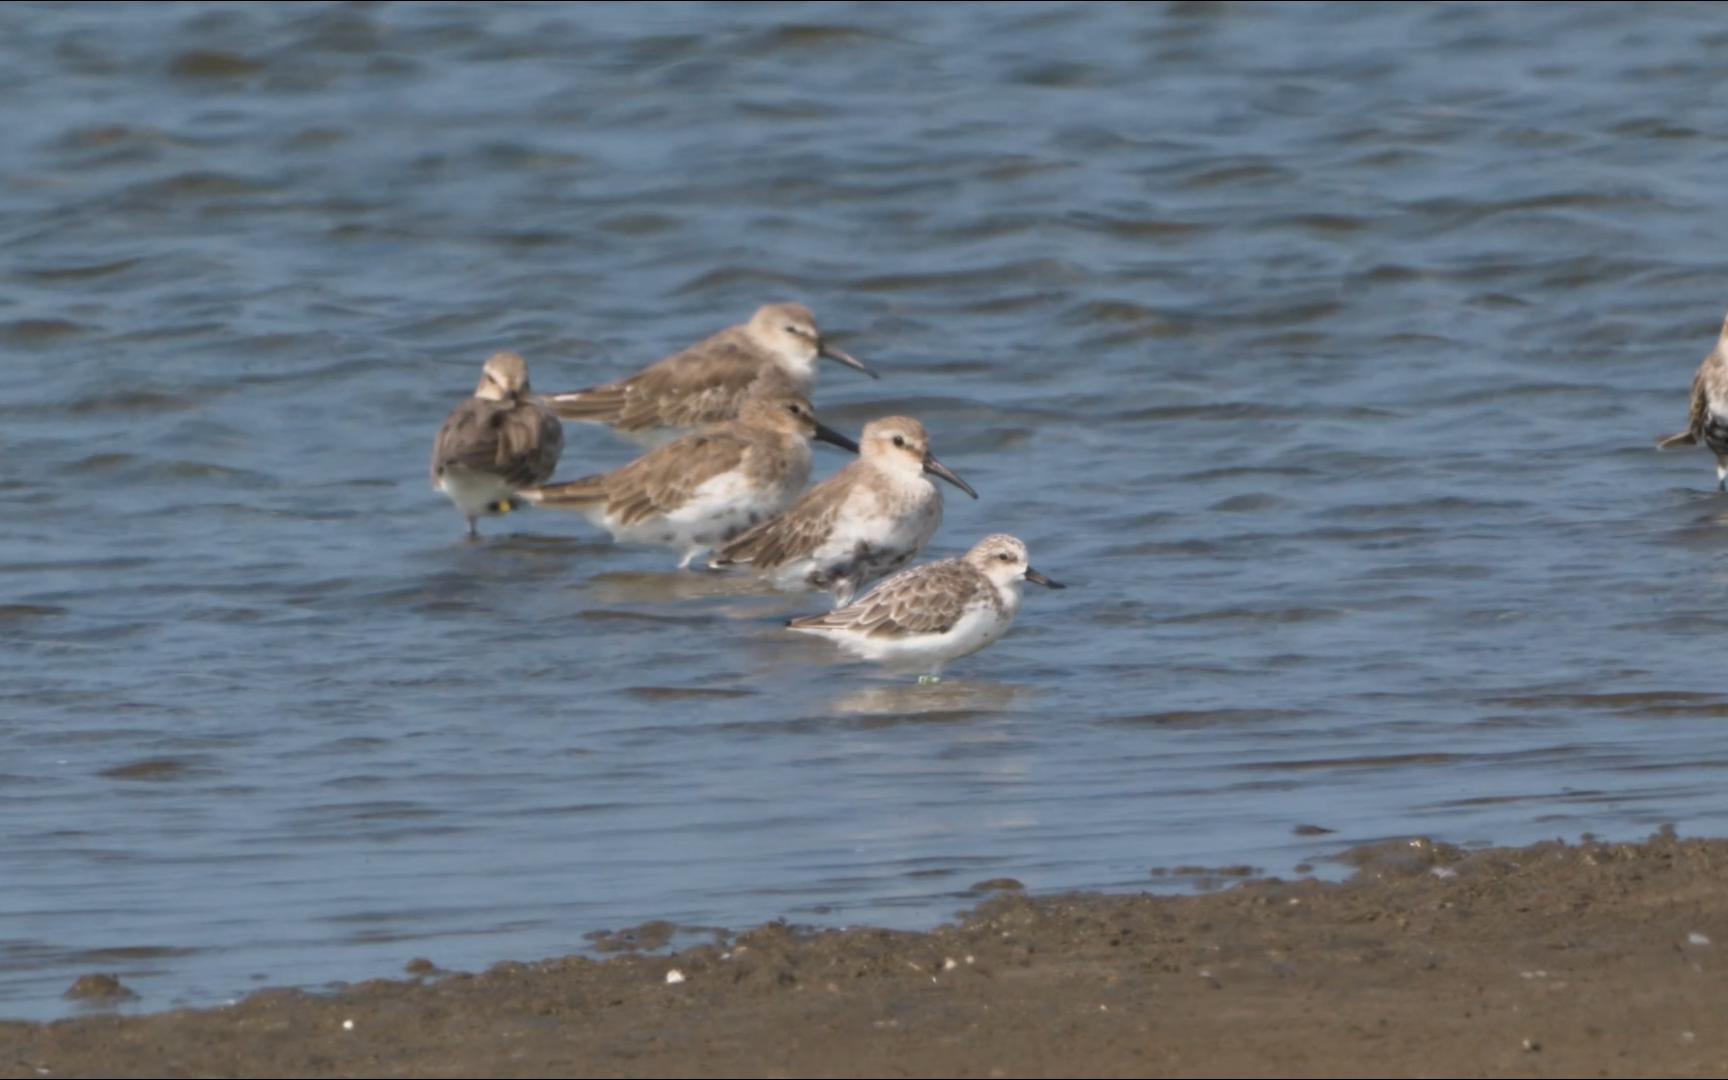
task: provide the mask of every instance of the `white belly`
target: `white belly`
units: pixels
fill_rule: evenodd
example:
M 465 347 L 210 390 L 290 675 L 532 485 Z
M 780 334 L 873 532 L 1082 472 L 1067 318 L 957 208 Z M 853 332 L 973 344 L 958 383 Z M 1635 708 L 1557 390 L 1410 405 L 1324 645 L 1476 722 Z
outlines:
M 835 590 L 838 603 L 843 604 L 866 585 L 909 564 L 932 538 L 941 522 L 942 497 L 928 482 L 915 498 L 901 500 L 900 506 L 891 506 L 877 493 L 864 488 L 856 492 L 841 511 L 827 537 L 805 558 L 794 560 L 774 571 L 773 580 L 777 587 L 789 590 L 831 586 L 811 578 L 825 578 L 838 570 L 845 574 L 845 584 Z
M 893 639 L 867 636 L 846 630 L 826 633 L 842 649 L 863 659 L 882 664 L 891 670 L 935 674 L 948 662 L 981 650 L 1002 636 L 1011 624 L 1014 613 L 1000 611 L 991 603 L 978 603 L 969 609 L 953 627 L 941 634 L 925 634 Z
M 615 515 L 603 509 L 592 512 L 589 518 L 612 534 L 617 542 L 648 544 L 671 547 L 682 552 L 681 566 L 688 565 L 691 559 L 785 509 L 801 485 L 803 477 L 791 475 L 786 480 L 799 482 L 770 485 L 751 484 L 743 470 L 734 470 L 704 482 L 683 505 L 667 513 L 627 525 L 619 522 Z
M 512 488 L 496 475 L 455 467 L 445 469 L 438 482 L 439 490 L 446 494 L 467 518 L 481 517 L 500 501 L 510 499 L 513 493 Z

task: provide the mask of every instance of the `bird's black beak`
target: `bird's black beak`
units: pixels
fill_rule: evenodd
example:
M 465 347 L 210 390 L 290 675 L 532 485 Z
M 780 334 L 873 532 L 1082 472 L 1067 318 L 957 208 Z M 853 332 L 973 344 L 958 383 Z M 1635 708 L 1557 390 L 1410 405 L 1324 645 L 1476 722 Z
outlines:
M 817 343 L 817 351 L 819 356 L 834 360 L 869 376 L 874 379 L 880 379 L 878 373 L 849 354 L 828 344 L 825 340 L 818 338 Z
M 1064 589 L 1065 585 L 1047 577 L 1029 566 L 1025 574 L 1026 579 L 1050 589 Z
M 975 490 L 950 469 L 939 461 L 932 455 L 926 454 L 923 465 L 924 470 L 947 481 L 965 492 L 976 501 L 979 497 Z
M 855 441 L 817 421 L 815 425 L 814 439 L 836 446 L 855 454 L 859 453 L 860 447 Z

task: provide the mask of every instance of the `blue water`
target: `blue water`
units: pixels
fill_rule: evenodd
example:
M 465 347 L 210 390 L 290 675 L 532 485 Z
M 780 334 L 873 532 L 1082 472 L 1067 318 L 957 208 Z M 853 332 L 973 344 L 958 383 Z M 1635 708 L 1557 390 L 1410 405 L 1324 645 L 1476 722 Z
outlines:
M 929 927 L 974 902 L 973 883 L 1012 876 L 1035 890 L 1193 887 L 1153 868 L 1250 865 L 1283 876 L 1365 841 L 1420 833 L 1463 844 L 1728 829 L 1719 642 L 1728 625 L 1728 514 L 1707 455 L 1652 451 L 1685 422 L 1687 385 L 1728 304 L 1720 177 L 1728 163 L 1727 18 L 1697 5 L 13 4 L 0 7 L 0 1016 L 55 1017 L 76 975 L 115 971 L 150 1009 L 225 1001 L 259 984 L 313 986 L 395 973 L 416 956 L 456 969 L 580 950 L 588 933 L 662 918 L 692 927 L 794 922 Z M 572 389 L 630 371 L 780 298 L 808 302 L 833 340 L 885 373 L 877 384 L 830 365 L 815 397 L 832 425 L 907 412 L 983 499 L 952 498 L 932 557 L 1013 531 L 1066 592 L 1031 591 L 1012 634 L 929 688 L 886 679 L 778 626 L 816 603 L 672 569 L 665 551 L 618 549 L 571 516 L 514 514 L 474 546 L 424 473 L 433 433 L 496 348 L 523 352 L 540 390 Z M 572 427 L 561 476 L 623 464 L 629 444 Z

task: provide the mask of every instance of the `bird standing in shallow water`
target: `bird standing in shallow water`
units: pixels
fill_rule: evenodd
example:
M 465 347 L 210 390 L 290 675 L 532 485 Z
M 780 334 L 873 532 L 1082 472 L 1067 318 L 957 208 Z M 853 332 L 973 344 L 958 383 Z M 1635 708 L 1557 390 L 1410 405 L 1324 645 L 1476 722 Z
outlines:
M 814 385 L 816 359 L 826 357 L 877 379 L 876 372 L 826 341 L 809 310 L 799 304 L 781 303 L 762 306 L 746 324 L 727 328 L 620 381 L 588 389 L 551 395 L 546 399 L 564 420 L 605 424 L 621 436 L 650 447 L 664 444 L 700 426 L 734 420 L 745 398 L 766 393 L 793 393 L 808 398 Z
M 1702 362 L 1692 383 L 1689 423 L 1687 429 L 1658 441 L 1658 449 L 1666 449 L 1674 446 L 1704 444 L 1716 455 L 1719 491 L 1728 491 L 1728 319 L 1725 320 L 1715 346 Z
M 698 554 L 780 511 L 805 487 L 811 469 L 809 439 L 816 438 L 855 452 L 858 444 L 819 423 L 806 399 L 793 393 L 776 393 L 747 400 L 736 420 L 707 427 L 654 450 L 614 472 L 523 491 L 520 496 L 535 505 L 578 510 L 620 542 L 662 544 L 682 551 L 681 570 Z
M 787 624 L 790 629 L 824 636 L 848 652 L 893 670 L 921 672 L 921 682 L 936 681 L 944 664 L 980 650 L 998 639 L 1010 626 L 1021 604 L 1021 581 L 1029 580 L 1055 590 L 1065 587 L 1029 567 L 1026 546 L 1012 535 L 994 534 L 983 539 L 962 557 L 933 562 L 896 573 L 856 602 L 822 615 L 793 619 Z
M 813 488 L 779 516 L 754 527 L 717 549 L 709 564 L 717 568 L 746 564 L 783 590 L 828 589 L 842 605 L 866 584 L 909 563 L 934 535 L 942 516 L 942 493 L 927 477 L 935 474 L 977 499 L 976 491 L 930 453 L 927 433 L 919 421 L 902 416 L 873 420 L 862 430 L 860 458 Z
M 517 492 L 551 478 L 563 446 L 562 426 L 553 411 L 529 396 L 531 392 L 525 361 L 515 353 L 499 352 L 486 361 L 475 393 L 451 412 L 436 437 L 431 462 L 432 487 L 445 493 L 466 517 L 469 538 L 477 538 L 477 518 L 483 514 L 503 514 L 516 507 Z

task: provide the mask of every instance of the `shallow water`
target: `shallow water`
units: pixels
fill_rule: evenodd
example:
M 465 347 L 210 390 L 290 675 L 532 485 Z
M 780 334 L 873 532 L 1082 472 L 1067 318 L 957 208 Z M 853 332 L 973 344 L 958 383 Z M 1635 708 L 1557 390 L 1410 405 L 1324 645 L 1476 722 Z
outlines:
M 1195 875 L 1154 868 L 1250 866 L 1279 875 L 1369 840 L 1423 833 L 1461 843 L 1728 830 L 1718 643 L 1728 624 L 1728 510 L 1706 456 L 1650 449 L 1685 420 L 1687 384 L 1723 313 L 1724 18 L 1708 5 L 1096 5 L 78 5 L 0 6 L 0 353 L 0 1016 L 52 1017 L 77 974 L 116 971 L 149 1008 L 223 1001 L 260 983 L 310 985 L 396 973 L 414 956 L 454 969 L 582 949 L 586 933 L 643 922 L 931 925 L 973 902 L 975 882 L 1013 876 L 1035 890 L 1193 888 Z M 884 679 L 778 627 L 812 602 L 671 569 L 665 552 L 618 549 L 551 512 L 487 522 L 478 546 L 424 476 L 432 434 L 496 347 L 523 351 L 541 390 L 574 388 L 632 369 L 781 297 L 809 302 L 835 341 L 885 373 L 877 384 L 830 366 L 816 396 L 837 427 L 907 411 L 984 499 L 950 498 L 938 553 L 1012 530 L 1066 592 L 1031 591 L 1013 632 L 930 688 Z M 563 475 L 627 461 L 628 445 L 572 428 Z

